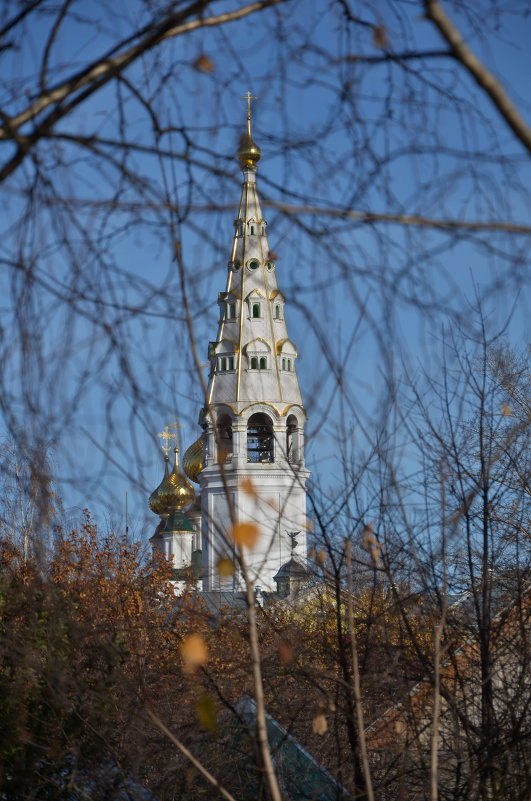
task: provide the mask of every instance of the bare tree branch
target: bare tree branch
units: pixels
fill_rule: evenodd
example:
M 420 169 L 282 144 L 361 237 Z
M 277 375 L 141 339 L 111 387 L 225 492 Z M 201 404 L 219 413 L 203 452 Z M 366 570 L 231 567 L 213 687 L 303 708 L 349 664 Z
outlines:
M 531 129 L 524 120 L 511 100 L 499 82 L 467 45 L 461 34 L 437 0 L 425 0 L 426 15 L 436 26 L 443 37 L 448 43 L 455 58 L 462 63 L 478 84 L 486 92 L 509 126 L 529 152 L 531 152 Z
M 236 801 L 233 795 L 226 790 L 217 780 L 186 747 L 168 728 L 162 721 L 150 708 L 146 707 L 146 713 L 153 723 L 181 752 L 211 785 L 213 785 L 227 801 Z
M 205 18 L 200 15 L 208 6 L 210 0 L 198 0 L 177 14 L 172 14 L 155 26 L 151 25 L 145 28 L 134 37 L 141 36 L 140 42 L 116 55 L 111 55 L 124 46 L 127 40 L 83 70 L 73 75 L 66 81 L 42 93 L 23 111 L 12 118 L 0 109 L 0 114 L 3 124 L 0 128 L 0 140 L 17 139 L 16 134 L 23 125 L 36 118 L 50 106 L 55 105 L 54 111 L 39 124 L 29 136 L 18 136 L 19 147 L 14 157 L 6 163 L 0 173 L 0 180 L 4 179 L 17 168 L 29 151 L 32 145 L 42 136 L 48 133 L 52 125 L 70 113 L 74 107 L 85 100 L 138 59 L 141 55 L 155 47 L 164 40 L 202 28 L 223 25 L 275 5 L 286 0 L 260 0 L 237 10 Z M 79 92 L 84 86 L 86 90 L 65 106 L 60 105 L 63 101 Z M 198 15 L 195 19 L 186 21 L 191 15 Z

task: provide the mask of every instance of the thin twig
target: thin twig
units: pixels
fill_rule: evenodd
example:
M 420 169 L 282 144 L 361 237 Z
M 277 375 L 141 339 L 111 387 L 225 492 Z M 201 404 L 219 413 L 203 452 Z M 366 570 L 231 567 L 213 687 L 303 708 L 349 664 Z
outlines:
M 245 559 L 241 550 L 239 561 L 246 588 L 247 612 L 249 627 L 249 638 L 255 695 L 256 711 L 257 736 L 263 768 L 271 795 L 272 801 L 282 801 L 280 790 L 274 769 L 267 736 L 267 729 L 260 652 L 258 640 L 256 616 L 256 610 L 253 584 L 249 576 Z
M 346 563 L 348 580 L 347 610 L 353 667 L 353 682 L 356 717 L 361 756 L 362 765 L 365 783 L 366 794 L 368 801 L 374 801 L 374 796 L 367 751 L 367 747 L 365 735 L 361 697 L 359 665 L 354 623 L 353 600 L 352 562 L 351 551 L 351 543 L 348 538 L 345 542 Z
M 237 801 L 217 780 L 171 731 L 149 707 L 146 707 L 146 713 L 151 720 L 160 730 L 181 752 L 207 780 L 211 784 L 214 786 L 227 801 Z

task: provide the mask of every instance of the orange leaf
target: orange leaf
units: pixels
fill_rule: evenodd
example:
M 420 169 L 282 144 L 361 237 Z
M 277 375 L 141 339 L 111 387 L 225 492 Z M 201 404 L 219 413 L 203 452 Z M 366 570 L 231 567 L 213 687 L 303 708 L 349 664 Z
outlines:
M 204 53 L 200 53 L 193 64 L 193 67 L 197 70 L 204 73 L 209 74 L 213 72 L 215 68 L 214 62 L 206 55 Z
M 187 672 L 191 672 L 196 668 L 206 663 L 208 659 L 208 650 L 206 644 L 200 634 L 192 634 L 184 638 L 180 646 L 180 650 L 184 668 Z
M 256 498 L 258 494 L 253 481 L 249 478 L 245 478 L 240 482 L 240 486 L 243 492 L 251 497 Z
M 260 535 L 259 527 L 255 523 L 247 522 L 242 522 L 233 526 L 231 533 L 232 539 L 238 546 L 252 549 L 256 545 Z

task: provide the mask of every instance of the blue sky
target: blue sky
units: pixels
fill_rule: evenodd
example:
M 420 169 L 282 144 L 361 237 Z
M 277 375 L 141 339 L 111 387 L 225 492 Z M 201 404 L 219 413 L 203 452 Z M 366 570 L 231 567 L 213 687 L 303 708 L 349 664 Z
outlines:
M 272 248 L 278 255 L 278 282 L 288 298 L 287 318 L 290 334 L 299 347 L 298 375 L 310 418 L 310 465 L 321 485 L 341 479 L 336 436 L 343 421 L 361 452 L 381 422 L 382 402 L 390 375 L 400 384 L 406 371 L 438 374 L 443 330 L 460 325 L 473 334 L 475 297 L 481 295 L 492 332 L 508 323 L 507 335 L 516 345 L 529 340 L 529 237 L 496 233 L 451 235 L 431 228 L 360 222 L 317 214 L 286 216 L 274 208 L 276 203 L 448 219 L 529 221 L 529 159 L 474 83 L 446 59 L 431 60 L 415 71 L 387 65 L 367 67 L 345 62 L 346 52 L 378 57 L 370 29 L 355 28 L 349 39 L 341 30 L 340 13 L 299 1 L 288 5 L 282 23 L 275 10 L 219 30 L 205 30 L 164 43 L 158 56 L 149 56 L 128 70 L 127 77 L 153 98 L 153 107 L 166 131 L 157 139 L 145 108 L 125 87 L 110 86 L 81 107 L 59 128 L 64 132 L 113 138 L 124 124 L 131 143 L 189 154 L 189 159 L 130 151 L 127 163 L 143 179 L 128 187 L 114 166 L 63 141 L 48 145 L 54 186 L 76 201 L 76 215 L 98 246 L 91 249 L 73 226 L 68 232 L 73 247 L 65 249 L 59 213 L 39 212 L 35 226 L 23 226 L 23 249 L 38 251 L 39 265 L 58 282 L 83 288 L 89 296 L 75 320 L 49 297 L 34 312 L 48 321 L 41 334 L 48 366 L 38 387 L 43 420 L 65 395 L 71 400 L 72 415 L 48 428 L 58 488 L 68 509 L 89 506 L 100 521 L 118 522 L 123 515 L 126 490 L 134 533 L 148 532 L 155 521 L 147 509 L 147 496 L 162 476 L 156 434 L 177 415 L 184 422 L 183 445 L 195 440 L 201 396 L 191 365 L 189 339 L 183 323 L 179 280 L 171 253 L 177 237 L 186 271 L 199 355 L 206 362 L 207 343 L 216 332 L 217 292 L 223 289 L 241 178 L 234 154 L 246 114 L 241 96 L 249 89 L 256 95 L 253 130 L 263 153 L 258 179 Z M 492 5 L 471 6 L 466 19 L 448 7 L 476 50 L 503 83 L 527 120 L 531 119 L 528 91 L 530 22 L 515 2 L 497 24 Z M 104 51 L 119 29 L 126 33 L 142 5 L 117 3 L 97 23 L 69 22 L 52 57 L 57 76 L 62 66 Z M 438 48 L 442 42 L 414 5 L 381 3 L 371 7 L 371 20 L 386 26 L 391 49 Z M 3 191 L 4 256 L 20 247 L 13 232 L 25 200 L 20 189 L 32 179 L 30 166 L 13 175 Z M 4 57 L 4 65 L 23 82 L 35 69 L 45 22 L 28 26 L 24 47 Z M 93 323 L 98 314 L 128 343 L 132 372 L 140 393 L 135 403 L 118 354 L 109 354 L 107 336 Z M 4 274 L 4 330 L 10 330 L 12 287 Z M 157 207 L 166 194 L 181 212 L 182 221 Z M 96 3 L 77 3 L 80 18 L 98 14 Z M 342 403 L 332 367 L 344 364 Z M 193 67 L 201 54 L 213 63 L 210 75 Z M 11 365 L 13 388 L 21 385 L 19 359 Z M 23 404 L 16 411 L 24 424 Z

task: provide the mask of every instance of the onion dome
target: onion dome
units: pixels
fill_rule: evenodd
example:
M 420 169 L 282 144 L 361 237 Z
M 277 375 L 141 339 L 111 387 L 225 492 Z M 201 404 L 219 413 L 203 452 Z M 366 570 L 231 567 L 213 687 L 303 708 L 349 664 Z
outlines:
M 165 464 L 164 478 L 160 485 L 154 490 L 149 499 L 149 505 L 152 511 L 156 514 L 162 514 L 162 507 L 160 501 L 159 492 L 164 483 L 169 477 L 169 458 L 167 453 L 164 458 Z
M 242 135 L 237 153 L 237 157 L 243 169 L 249 168 L 253 168 L 261 158 L 261 151 L 254 141 L 250 133 L 250 126 L 248 133 Z
M 251 111 L 250 102 L 252 98 L 249 91 L 246 96 L 247 102 L 247 132 L 241 137 L 237 155 L 240 164 L 243 169 L 254 169 L 261 156 L 261 151 L 252 138 L 251 129 Z
M 187 477 L 192 481 L 199 484 L 199 474 L 203 468 L 203 440 L 201 436 L 185 451 L 183 458 L 183 469 Z
M 163 480 L 159 486 L 152 494 L 149 501 L 150 508 L 156 514 L 161 516 L 168 515 L 177 510 L 181 510 L 190 504 L 195 500 L 195 493 L 193 488 L 179 468 L 178 455 L 178 448 L 174 448 L 175 462 L 172 472 L 168 473 L 167 456 L 165 460 L 166 464 L 165 475 Z

